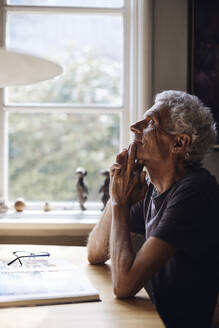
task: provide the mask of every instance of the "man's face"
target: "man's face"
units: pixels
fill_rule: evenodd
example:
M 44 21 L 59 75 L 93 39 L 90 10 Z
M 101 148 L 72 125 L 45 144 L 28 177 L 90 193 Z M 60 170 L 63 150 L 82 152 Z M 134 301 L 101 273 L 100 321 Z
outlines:
M 131 131 L 134 132 L 135 136 L 134 140 L 137 145 L 137 151 L 136 155 L 137 159 L 144 160 L 146 164 L 148 161 L 152 161 L 159 162 L 160 164 L 170 156 L 170 149 L 173 142 L 173 136 L 165 132 L 165 124 L 169 119 L 169 111 L 164 107 L 161 104 L 157 103 L 146 112 L 143 120 L 136 123 L 130 127 Z

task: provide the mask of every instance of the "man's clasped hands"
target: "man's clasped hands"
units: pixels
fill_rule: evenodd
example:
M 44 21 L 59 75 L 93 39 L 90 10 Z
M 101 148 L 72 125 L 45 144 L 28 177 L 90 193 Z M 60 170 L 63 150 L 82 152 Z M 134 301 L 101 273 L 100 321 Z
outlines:
M 144 161 L 136 158 L 137 150 L 137 144 L 133 142 L 127 149 L 123 149 L 123 151 L 117 155 L 115 163 L 111 166 L 110 171 L 110 193 L 111 201 L 112 205 L 118 205 L 131 206 L 144 198 L 147 188 L 146 178 L 146 173 L 147 172 L 143 171 L 144 165 Z

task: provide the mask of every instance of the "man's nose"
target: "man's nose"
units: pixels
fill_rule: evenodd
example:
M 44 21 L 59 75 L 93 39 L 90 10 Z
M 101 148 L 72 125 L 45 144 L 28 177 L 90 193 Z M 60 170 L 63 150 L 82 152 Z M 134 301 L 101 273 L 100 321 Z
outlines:
M 134 123 L 134 124 L 130 126 L 130 130 L 134 133 L 138 133 L 136 134 L 142 133 L 141 123 L 140 125 L 140 123 L 142 122 L 138 122 Z

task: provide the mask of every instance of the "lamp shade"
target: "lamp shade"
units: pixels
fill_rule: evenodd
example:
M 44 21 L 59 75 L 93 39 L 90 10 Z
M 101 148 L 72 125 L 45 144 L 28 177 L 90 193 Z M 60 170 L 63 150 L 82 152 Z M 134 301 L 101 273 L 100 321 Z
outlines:
M 11 86 L 14 86 L 32 84 L 41 81 L 50 79 L 61 74 L 62 72 L 62 67 L 58 64 L 46 59 L 42 58 L 5 49 L 6 48 L 0 48 L 0 88 Z

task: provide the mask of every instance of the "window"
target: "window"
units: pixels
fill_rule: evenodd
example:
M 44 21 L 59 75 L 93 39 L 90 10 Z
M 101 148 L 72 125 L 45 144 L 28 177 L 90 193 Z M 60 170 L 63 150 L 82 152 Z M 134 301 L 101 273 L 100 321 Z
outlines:
M 0 98 L 2 109 L 0 115 L 1 124 L 0 153 L 0 165 L 2 172 L 0 183 L 1 196 L 13 203 L 17 197 L 22 197 L 28 202 L 36 203 L 48 201 L 66 203 L 76 201 L 75 185 L 76 181 L 75 169 L 83 166 L 88 172 L 85 181 L 89 190 L 88 202 L 100 202 L 99 188 L 103 180 L 100 171 L 108 168 L 114 160 L 116 154 L 123 146 L 128 144 L 130 137 L 128 127 L 133 120 L 139 118 L 136 109 L 139 105 L 139 91 L 137 92 L 138 71 L 142 68 L 137 61 L 139 36 L 142 32 L 137 28 L 136 15 L 144 16 L 144 1 L 122 0 L 7 0 L 3 6 L 0 30 L 3 45 L 9 49 L 40 56 L 60 63 L 64 69 L 64 73 L 55 79 L 26 86 L 5 88 Z

